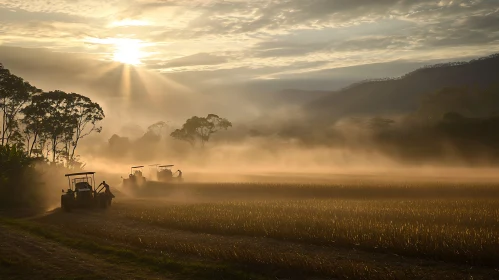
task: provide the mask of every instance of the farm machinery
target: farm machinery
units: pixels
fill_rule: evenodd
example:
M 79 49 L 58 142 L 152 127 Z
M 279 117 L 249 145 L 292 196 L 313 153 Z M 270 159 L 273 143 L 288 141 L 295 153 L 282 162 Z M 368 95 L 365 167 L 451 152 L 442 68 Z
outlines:
M 174 181 L 181 182 L 182 180 L 182 171 L 178 170 L 174 173 L 172 171 L 172 167 L 175 165 L 161 165 L 157 164 L 155 165 L 150 165 L 152 166 L 156 166 L 157 170 L 156 171 L 158 181 L 163 182 L 170 182 Z M 173 175 L 178 174 L 176 177 Z
M 115 197 L 110 190 L 110 188 L 104 180 L 100 185 L 96 186 L 95 177 L 95 172 L 83 172 L 81 173 L 64 174 L 68 179 L 68 187 L 67 191 L 62 190 L 63 194 L 61 197 L 61 207 L 64 211 L 69 212 L 75 208 L 91 208 L 95 207 L 106 208 L 111 205 L 111 201 Z
M 148 166 L 153 168 L 151 171 L 156 173 L 157 180 L 147 180 L 143 175 L 142 168 L 145 166 L 135 166 L 131 168 L 129 178 L 123 178 L 123 188 L 130 194 L 143 196 L 144 195 L 161 195 L 176 190 L 176 188 L 173 183 L 183 181 L 182 175 L 182 171 L 178 170 L 174 172 L 170 169 L 175 165 L 165 165 L 156 164 Z M 155 177 L 153 172 L 152 177 Z
M 132 167 L 131 168 L 130 173 L 128 177 L 123 179 L 123 186 L 126 187 L 134 189 L 138 188 L 138 187 L 143 185 L 146 183 L 146 179 L 143 175 L 143 174 L 142 170 L 144 166 L 134 166 Z

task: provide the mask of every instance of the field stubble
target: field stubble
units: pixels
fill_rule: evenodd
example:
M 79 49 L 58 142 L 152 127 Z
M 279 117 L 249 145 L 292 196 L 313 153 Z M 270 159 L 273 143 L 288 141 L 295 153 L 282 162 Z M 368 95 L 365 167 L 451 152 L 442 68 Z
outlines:
M 212 198 L 219 194 L 225 194 L 223 201 L 195 202 L 172 204 L 149 200 L 138 202 L 118 202 L 101 218 L 83 213 L 49 215 L 39 220 L 74 231 L 92 234 L 101 238 L 151 250 L 177 252 L 233 262 L 274 267 L 279 270 L 301 271 L 342 278 L 357 279 L 467 279 L 471 274 L 478 280 L 482 274 L 480 267 L 498 277 L 497 262 L 499 255 L 499 201 L 496 187 L 492 185 L 476 186 L 371 186 L 367 185 L 347 186 L 264 185 L 200 184 L 190 187 L 189 193 L 197 195 L 199 200 L 205 194 Z M 244 199 L 247 193 L 252 194 L 259 199 Z M 235 201 L 226 201 L 236 197 L 237 189 L 243 190 Z M 79 223 L 72 222 L 76 214 Z M 285 192 L 280 198 L 278 192 Z

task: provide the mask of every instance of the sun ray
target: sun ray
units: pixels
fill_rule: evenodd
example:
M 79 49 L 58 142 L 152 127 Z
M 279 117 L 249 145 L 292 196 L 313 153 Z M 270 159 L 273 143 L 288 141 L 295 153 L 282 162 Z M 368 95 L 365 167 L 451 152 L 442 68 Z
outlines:
M 145 98 L 149 98 L 153 102 L 157 101 L 165 94 L 176 94 L 189 95 L 193 93 L 192 89 L 188 86 L 169 78 L 165 75 L 140 67 L 135 67 L 143 64 L 142 59 L 153 54 L 142 51 L 142 47 L 151 46 L 138 39 L 116 38 L 87 38 L 86 42 L 108 45 L 113 48 L 112 55 L 112 62 L 108 65 L 104 67 L 99 67 L 98 71 L 98 75 L 104 75 L 114 70 L 119 71 L 120 79 L 119 92 L 125 98 L 125 102 L 130 103 L 132 99 L 133 90 L 141 89 L 140 94 Z
M 127 64 L 121 66 L 121 77 L 120 90 L 120 94 L 126 97 L 125 100 L 126 102 L 130 101 L 132 88 L 131 87 L 131 77 L 130 73 L 131 69 L 130 70 L 131 66 Z

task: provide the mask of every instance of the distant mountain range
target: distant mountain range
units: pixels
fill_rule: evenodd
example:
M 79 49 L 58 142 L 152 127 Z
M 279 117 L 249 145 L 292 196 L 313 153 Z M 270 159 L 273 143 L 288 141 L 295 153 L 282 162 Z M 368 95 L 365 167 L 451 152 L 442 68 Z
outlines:
M 308 96 L 304 100 L 303 108 L 314 118 L 324 118 L 331 120 L 350 115 L 378 115 L 408 113 L 418 108 L 422 97 L 427 94 L 446 87 L 463 86 L 485 86 L 495 83 L 499 83 L 499 54 L 495 54 L 466 62 L 457 62 L 427 66 L 416 70 L 398 78 L 362 81 L 337 91 L 325 92 L 290 90 L 281 92 L 278 98 L 287 98 L 298 100 L 298 96 Z M 306 100 L 312 96 L 316 98 L 310 101 Z M 285 97 L 287 93 L 289 97 Z

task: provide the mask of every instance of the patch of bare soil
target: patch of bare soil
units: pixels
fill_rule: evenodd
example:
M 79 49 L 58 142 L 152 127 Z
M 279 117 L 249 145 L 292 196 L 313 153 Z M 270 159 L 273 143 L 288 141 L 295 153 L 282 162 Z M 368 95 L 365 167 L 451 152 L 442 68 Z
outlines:
M 124 265 L 111 263 L 106 260 L 99 257 L 74 250 L 52 241 L 38 237 L 26 232 L 3 225 L 0 225 L 0 278 L 4 280 L 9 279 L 119 279 L 168 279 L 149 271 L 144 271 L 128 264 Z

